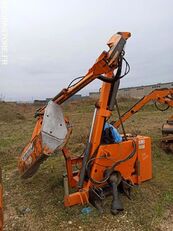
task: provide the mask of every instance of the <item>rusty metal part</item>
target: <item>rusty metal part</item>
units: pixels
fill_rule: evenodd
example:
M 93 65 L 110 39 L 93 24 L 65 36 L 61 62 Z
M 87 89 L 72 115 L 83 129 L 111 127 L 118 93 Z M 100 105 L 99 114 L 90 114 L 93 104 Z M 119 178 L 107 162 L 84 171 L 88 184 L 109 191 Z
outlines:
M 167 134 L 165 135 L 169 134 L 173 134 L 173 123 L 172 125 L 167 123 L 165 124 L 163 124 L 162 129 L 162 134 L 164 135 Z
M 37 171 L 41 164 L 46 160 L 47 160 L 48 156 L 43 154 L 43 155 L 40 156 L 34 163 L 34 164 L 27 168 L 25 172 L 20 176 L 24 179 L 26 179 L 32 177 Z
M 161 141 L 161 147 L 165 152 L 169 153 L 173 153 L 173 136 L 166 136 L 162 138 Z
M 162 129 L 162 136 L 163 134 L 161 141 L 161 147 L 164 151 L 168 153 L 171 152 L 173 153 L 173 117 L 172 115 L 169 119 L 168 117 L 167 123 L 163 124 Z

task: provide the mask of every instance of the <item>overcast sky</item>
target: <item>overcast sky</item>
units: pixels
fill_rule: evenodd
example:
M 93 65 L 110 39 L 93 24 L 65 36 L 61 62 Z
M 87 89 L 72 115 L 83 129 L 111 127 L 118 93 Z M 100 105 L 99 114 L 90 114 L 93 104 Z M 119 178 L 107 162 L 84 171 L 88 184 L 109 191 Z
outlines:
M 8 0 L 8 66 L 0 65 L 0 95 L 4 96 L 6 100 L 31 100 L 37 98 L 42 99 L 53 96 L 66 86 L 75 77 L 85 74 L 89 68 L 93 65 L 94 61 L 103 50 L 107 50 L 106 44 L 111 35 L 119 31 L 130 31 L 133 35 L 128 41 L 126 47 L 126 57 L 131 66 L 131 73 L 121 81 L 121 87 L 141 85 L 156 83 L 173 81 L 173 44 L 172 40 L 173 34 L 173 1 L 167 0 L 135 0 L 131 1 L 127 0 L 68 0 L 64 1 L 56 0 Z M 95 81 L 83 90 L 81 94 L 86 94 L 90 91 L 97 91 L 100 85 L 100 81 Z

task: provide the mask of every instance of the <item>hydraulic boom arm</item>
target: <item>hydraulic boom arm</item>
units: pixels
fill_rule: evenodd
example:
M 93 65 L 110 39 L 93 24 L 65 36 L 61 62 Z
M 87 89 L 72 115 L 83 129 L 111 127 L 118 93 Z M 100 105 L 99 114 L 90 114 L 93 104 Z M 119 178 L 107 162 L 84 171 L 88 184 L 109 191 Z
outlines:
M 69 135 L 69 130 L 68 122 L 63 116 L 60 105 L 77 92 L 83 88 L 95 79 L 99 78 L 104 81 L 114 77 L 113 72 L 121 66 L 124 53 L 123 51 L 126 40 L 130 37 L 130 33 L 126 32 L 119 32 L 111 37 L 107 44 L 110 50 L 102 52 L 98 58 L 95 63 L 89 70 L 85 76 L 77 83 L 63 90 L 57 95 L 53 99 L 47 106 L 40 109 L 35 113 L 38 118 L 31 139 L 29 143 L 24 149 L 19 159 L 19 169 L 23 177 L 26 178 L 32 176 L 36 171 L 41 163 L 58 148 L 62 148 Z

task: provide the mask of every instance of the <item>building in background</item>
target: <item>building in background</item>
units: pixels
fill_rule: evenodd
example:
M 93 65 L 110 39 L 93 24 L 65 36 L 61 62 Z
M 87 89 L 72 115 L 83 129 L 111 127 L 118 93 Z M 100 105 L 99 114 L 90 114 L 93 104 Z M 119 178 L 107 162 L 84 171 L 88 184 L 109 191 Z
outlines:
M 119 89 L 118 93 L 118 97 L 124 97 L 137 98 L 141 98 L 156 89 L 169 88 L 173 88 L 173 82 L 168 82 L 170 83 L 160 83 L 151 85 L 141 86 L 132 87 L 124 88 Z M 97 99 L 99 98 L 99 92 L 90 92 L 89 95 L 90 98 Z
M 131 87 L 123 88 L 119 89 L 118 93 L 118 97 L 121 98 L 125 97 L 126 99 L 127 97 L 134 98 L 141 98 L 156 89 L 171 88 L 173 88 L 173 82 L 168 82 L 170 83 L 160 83 L 151 85 L 141 86 Z M 80 94 L 76 94 L 72 96 L 72 97 L 67 100 L 67 102 L 71 101 L 75 101 L 78 100 L 91 98 L 92 99 L 98 99 L 100 94 L 99 92 L 91 92 L 90 91 L 89 96 L 83 96 Z M 53 98 L 47 98 L 44 100 L 34 100 L 34 104 L 39 105 L 45 105 Z

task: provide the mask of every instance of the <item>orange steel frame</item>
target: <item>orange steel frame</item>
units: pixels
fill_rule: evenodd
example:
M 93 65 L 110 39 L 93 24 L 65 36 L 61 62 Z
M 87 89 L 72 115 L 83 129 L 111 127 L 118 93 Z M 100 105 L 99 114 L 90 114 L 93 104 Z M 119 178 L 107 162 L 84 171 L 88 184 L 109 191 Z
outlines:
M 99 146 L 102 133 L 104 124 L 105 118 L 109 118 L 111 115 L 111 113 L 107 108 L 109 96 L 111 85 L 110 83 L 103 83 L 101 90 L 101 94 L 98 107 L 95 121 L 94 125 L 93 132 L 91 140 L 92 146 L 90 152 L 90 156 L 92 156 L 94 152 L 97 148 Z M 68 196 L 65 196 L 65 206 L 71 206 L 75 204 L 79 204 L 83 203 L 88 202 L 88 194 L 91 183 L 89 180 L 85 185 L 83 189 L 78 192 L 72 194 Z M 106 76 L 108 76 L 111 78 L 113 74 L 113 72 Z M 69 169 L 69 166 L 67 166 L 67 169 Z M 79 179 L 77 179 L 76 185 L 77 183 Z M 66 154 L 65 151 L 64 154 Z
M 104 177 L 104 171 L 106 167 L 110 167 L 115 162 L 128 156 L 128 155 L 133 149 L 132 140 L 123 141 L 123 142 L 119 144 L 101 145 L 99 146 L 105 120 L 111 116 L 111 112 L 107 108 L 109 96 L 110 88 L 110 83 L 103 83 L 101 90 L 101 94 L 97 110 L 96 118 L 95 120 L 93 132 L 91 140 L 92 146 L 90 153 L 90 159 L 94 154 L 98 147 L 99 147 L 97 154 L 95 158 L 96 160 L 93 165 L 91 172 L 91 177 L 98 181 Z M 139 184 L 144 181 L 151 179 L 152 175 L 151 158 L 151 141 L 149 137 L 139 136 L 133 139 L 138 146 L 138 141 L 143 140 L 145 143 L 145 147 L 135 154 L 134 157 L 120 165 L 116 169 L 116 171 L 119 171 L 125 180 L 129 180 L 133 184 Z M 65 196 L 64 201 L 65 206 L 71 206 L 77 204 L 81 204 L 88 203 L 89 194 L 89 189 L 93 186 L 93 182 L 89 180 L 84 183 L 84 187 L 76 192 L 69 195 Z M 79 174 L 73 176 L 73 164 L 76 164 L 76 162 L 81 162 L 81 158 L 71 158 L 69 152 L 66 147 L 62 149 L 62 150 L 66 160 L 66 165 L 68 180 L 71 187 L 77 187 L 79 179 Z M 135 169 L 139 162 L 141 162 L 140 174 L 138 171 L 140 170 Z M 145 168 L 143 167 L 145 164 Z
M 94 157 L 89 179 L 85 179 L 83 186 L 79 189 L 78 184 L 80 176 L 80 172 L 73 172 L 73 167 L 77 164 L 82 165 L 82 161 L 83 157 L 73 157 L 69 150 L 64 146 L 62 150 L 66 161 L 66 165 L 68 181 L 70 187 L 75 187 L 78 191 L 71 194 L 65 195 L 64 202 L 65 206 L 71 206 L 77 204 L 89 203 L 89 190 L 93 187 L 101 187 L 108 183 L 106 182 L 97 184 L 92 181 L 94 180 L 100 182 L 104 177 L 104 173 L 106 169 L 110 169 L 115 162 L 127 158 L 134 148 L 133 143 L 136 145 L 136 150 L 132 158 L 118 165 L 114 170 L 120 172 L 123 178 L 133 184 L 139 184 L 144 181 L 151 179 L 152 175 L 151 158 L 151 141 L 149 137 L 138 136 L 133 139 L 126 140 L 118 144 L 110 144 L 108 145 L 100 144 L 105 121 L 111 117 L 112 112 L 108 107 L 110 94 L 112 86 L 110 82 L 103 82 L 99 101 L 96 105 L 96 114 L 91 135 L 91 148 L 89 152 L 89 157 L 90 161 Z M 62 103 L 78 91 L 102 74 L 108 79 L 112 79 L 114 76 L 114 70 L 118 68 L 118 63 L 119 57 L 113 60 L 114 54 L 111 49 L 117 42 L 117 36 L 113 36 L 108 43 L 110 50 L 107 52 L 103 52 L 99 57 L 96 62 L 81 81 L 74 86 L 67 89 L 63 89 L 58 95 L 54 97 L 53 101 L 58 104 Z M 37 111 L 38 119 L 30 142 L 23 151 L 23 154 L 32 142 L 34 145 L 34 149 L 31 155 L 32 157 L 33 163 L 31 163 L 31 167 L 43 153 L 50 156 L 52 151 L 46 148 L 43 149 L 41 145 L 41 136 L 40 134 L 44 111 L 45 107 Z M 19 159 L 19 169 L 22 175 L 27 170 L 26 162 L 21 159 L 22 155 Z M 130 36 L 130 33 L 126 32 L 118 34 L 126 41 Z
M 137 136 L 134 140 L 138 146 L 140 145 L 140 141 L 144 141 L 146 146 L 145 148 L 139 149 L 131 159 L 116 167 L 116 171 L 120 172 L 123 178 L 133 184 L 139 184 L 143 182 L 152 178 L 151 154 L 151 141 L 149 137 Z M 91 177 L 95 179 L 95 180 L 99 180 L 103 178 L 103 174 L 106 167 L 111 167 L 112 163 L 128 156 L 129 152 L 131 152 L 132 148 L 132 140 L 128 140 L 118 144 L 100 145 L 96 158 L 97 160 L 94 164 L 92 170 Z M 77 159 L 75 160 L 70 157 L 67 149 L 63 148 L 63 152 L 66 160 L 69 159 L 66 162 L 67 174 L 70 188 L 77 188 L 78 192 L 73 193 L 69 195 L 65 195 L 64 200 L 64 206 L 72 206 L 76 204 L 83 204 L 89 202 L 89 192 L 90 188 L 94 185 L 90 180 L 85 182 L 84 187 L 79 190 L 77 186 L 79 179 L 79 175 L 73 174 L 73 164 L 81 162 L 81 159 Z M 98 186 L 101 187 L 105 185 L 105 183 Z

